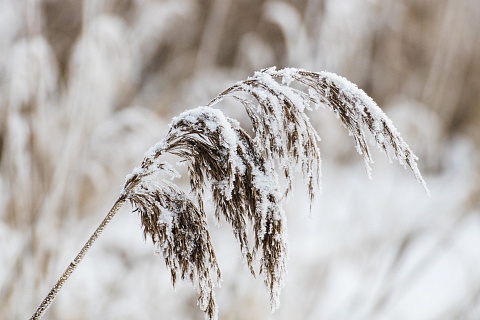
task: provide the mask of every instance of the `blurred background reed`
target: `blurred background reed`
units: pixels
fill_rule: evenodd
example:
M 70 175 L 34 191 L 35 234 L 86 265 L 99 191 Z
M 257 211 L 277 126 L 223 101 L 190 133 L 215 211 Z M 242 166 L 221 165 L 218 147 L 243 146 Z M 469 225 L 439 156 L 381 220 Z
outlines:
M 374 180 L 369 180 L 346 132 L 330 112 L 322 110 L 309 114 L 322 139 L 320 146 L 323 158 L 323 193 L 311 217 L 302 187 L 286 205 L 289 222 L 289 271 L 280 309 L 271 315 L 263 282 L 253 279 L 244 267 L 229 227 L 212 227 L 214 244 L 225 281 L 217 293 L 221 319 L 479 319 L 480 313 L 480 105 L 480 9 L 477 0 L 341 0 L 307 0 L 287 1 L 255 0 L 42 0 L 0 0 L 0 319 L 24 319 L 29 317 L 115 200 L 125 176 L 142 160 L 145 150 L 164 136 L 171 118 L 187 108 L 204 105 L 224 88 L 267 66 L 294 67 L 335 72 L 358 84 L 384 109 L 420 159 L 419 164 L 433 195 L 428 198 L 409 172 L 387 161 L 375 151 Z M 203 315 L 196 304 L 196 292 L 186 283 L 173 290 L 162 258 L 153 256 L 151 243 L 144 244 L 138 217 L 124 207 L 47 312 L 46 319 L 201 319 Z M 240 106 L 229 105 L 224 108 L 243 123 L 247 121 Z

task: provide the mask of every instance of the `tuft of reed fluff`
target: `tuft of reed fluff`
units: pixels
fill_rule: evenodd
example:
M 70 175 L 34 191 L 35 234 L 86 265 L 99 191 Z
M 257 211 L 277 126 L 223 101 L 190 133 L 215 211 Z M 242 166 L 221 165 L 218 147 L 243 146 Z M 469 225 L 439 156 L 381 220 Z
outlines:
M 209 318 L 213 318 L 218 313 L 214 298 L 213 285 L 218 282 L 221 276 L 207 227 L 205 214 L 198 209 L 187 197 L 185 193 L 173 185 L 165 182 L 161 184 L 151 183 L 141 183 L 136 186 L 134 191 L 128 196 L 128 200 L 135 206 L 140 217 L 145 237 L 149 237 L 162 253 L 166 264 L 170 270 L 173 286 L 177 281 L 178 277 L 189 280 L 198 287 L 200 296 L 198 301 L 201 308 Z
M 269 68 L 256 72 L 253 76 L 226 89 L 205 106 L 185 111 L 173 119 L 166 137 L 148 150 L 142 163 L 128 175 L 116 205 L 67 270 L 32 319 L 40 319 L 62 285 L 123 202 L 129 201 L 139 214 L 145 237 L 150 238 L 164 258 L 167 267 L 170 271 L 173 285 L 181 278 L 190 281 L 199 292 L 199 306 L 205 313 L 206 319 L 218 319 L 218 309 L 213 288 L 221 281 L 221 274 L 207 227 L 207 215 L 205 211 L 205 190 L 210 190 L 217 220 L 225 219 L 231 226 L 246 264 L 253 275 L 261 274 L 269 292 L 272 311 L 279 307 L 279 298 L 286 269 L 287 244 L 286 239 L 286 217 L 281 204 L 291 193 L 295 169 L 300 169 L 309 193 L 310 208 L 320 187 L 320 153 L 317 144 L 319 138 L 305 111 L 327 106 L 336 114 L 355 141 L 357 151 L 362 155 L 368 172 L 373 161 L 366 139 L 365 129 L 372 134 L 377 146 L 384 151 L 391 160 L 396 159 L 405 166 L 410 167 L 418 181 L 428 190 L 416 164 L 417 158 L 403 140 L 389 119 L 370 97 L 346 79 L 330 72 L 314 72 L 293 68 L 283 69 Z M 220 110 L 213 107 L 226 98 L 233 98 L 241 103 L 252 123 L 254 135 L 250 136 L 235 119 L 228 118 Z M 172 180 L 180 175 L 162 156 L 168 153 L 180 157 L 187 166 L 191 192 L 185 193 Z M 304 91 L 290 87 L 292 80 L 306 87 Z M 281 189 L 278 171 L 284 176 L 287 185 Z M 161 177 L 162 172 L 173 179 L 167 180 Z

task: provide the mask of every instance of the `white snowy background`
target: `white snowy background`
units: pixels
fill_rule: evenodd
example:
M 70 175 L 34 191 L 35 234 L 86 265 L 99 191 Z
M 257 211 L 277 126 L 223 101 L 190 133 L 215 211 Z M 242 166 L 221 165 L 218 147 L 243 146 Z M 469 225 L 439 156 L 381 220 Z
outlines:
M 292 198 L 286 204 L 289 250 L 288 271 L 279 309 L 271 314 L 268 295 L 261 279 L 253 279 L 245 267 L 229 225 L 216 227 L 210 218 L 211 235 L 223 275 L 222 287 L 216 290 L 220 319 L 480 319 L 480 35 L 480 7 L 476 0 L 314 0 L 282 1 L 258 0 L 102 0 L 0 0 L 0 319 L 27 319 L 33 312 L 113 204 L 128 173 L 140 163 L 146 150 L 165 135 L 170 119 L 186 109 L 205 104 L 225 88 L 265 67 L 299 67 L 317 71 L 327 70 L 342 75 L 366 91 L 388 115 L 419 158 L 419 166 L 432 194 L 429 198 L 411 173 L 395 163 L 390 164 L 383 154 L 374 150 L 373 179 L 369 180 L 350 136 L 331 112 L 321 109 L 309 114 L 322 140 L 322 195 L 310 216 L 307 194 L 299 178 Z M 138 216 L 126 205 L 111 223 L 59 294 L 44 319 L 203 319 L 196 302 L 197 294 L 189 283 L 181 283 L 173 290 L 162 256 L 155 256 L 152 244 L 144 241 Z M 223 104 L 224 111 L 246 125 L 248 121 L 241 105 Z

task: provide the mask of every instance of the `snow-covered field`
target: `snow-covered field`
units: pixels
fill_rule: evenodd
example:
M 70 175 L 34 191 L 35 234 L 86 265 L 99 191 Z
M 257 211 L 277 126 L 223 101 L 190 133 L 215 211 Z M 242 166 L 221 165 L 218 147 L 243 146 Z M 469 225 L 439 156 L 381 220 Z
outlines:
M 420 159 L 418 163 L 432 196 L 428 196 L 411 172 L 373 149 L 372 180 L 366 173 L 362 157 L 356 153 L 354 142 L 332 112 L 323 109 L 308 113 L 322 140 L 319 144 L 322 157 L 322 192 L 310 215 L 307 190 L 298 176 L 292 196 L 284 206 L 288 221 L 288 268 L 278 310 L 271 314 L 268 294 L 261 277 L 254 279 L 245 266 L 229 224 L 216 226 L 211 213 L 208 223 L 224 282 L 215 292 L 221 319 L 480 319 L 480 151 L 480 38 L 480 10 L 475 0 L 420 2 L 415 0 L 361 1 L 180 0 L 28 1 L 0 0 L 0 319 L 28 319 L 114 203 L 127 174 L 140 164 L 146 151 L 166 135 L 171 118 L 190 108 L 205 104 L 224 89 L 266 67 L 297 67 L 335 72 L 358 84 L 379 104 Z M 201 319 L 196 290 L 186 281 L 173 288 L 162 255 L 155 255 L 152 243 L 144 240 L 138 215 L 126 204 L 105 230 L 56 298 L 44 319 Z M 245 126 L 249 122 L 241 106 L 225 102 L 219 108 Z

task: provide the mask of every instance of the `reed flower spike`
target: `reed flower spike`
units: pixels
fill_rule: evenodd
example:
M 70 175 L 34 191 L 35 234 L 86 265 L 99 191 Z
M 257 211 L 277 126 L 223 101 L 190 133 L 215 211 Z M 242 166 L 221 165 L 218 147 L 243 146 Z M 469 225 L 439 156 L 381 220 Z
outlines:
M 222 278 L 209 233 L 205 208 L 205 190 L 211 190 L 216 220 L 224 219 L 231 225 L 245 262 L 253 275 L 261 275 L 269 292 L 272 311 L 279 307 L 279 298 L 286 269 L 287 244 L 286 239 L 286 217 L 281 204 L 292 193 L 292 180 L 296 169 L 300 168 L 312 204 L 320 187 L 320 153 L 317 144 L 319 138 L 306 113 L 325 106 L 334 112 L 354 139 L 357 152 L 363 156 L 368 174 L 372 160 L 365 132 L 370 132 L 377 146 L 384 151 L 390 160 L 395 159 L 404 166 L 409 168 L 428 193 L 426 184 L 417 167 L 417 158 L 404 141 L 390 120 L 369 96 L 355 85 L 344 78 L 330 72 L 314 72 L 291 68 L 283 69 L 269 68 L 256 72 L 253 76 L 226 89 L 205 106 L 185 111 L 173 119 L 166 137 L 148 150 L 142 163 L 129 175 L 114 206 L 31 318 L 40 319 L 66 281 L 97 238 L 125 201 L 130 202 L 140 217 L 145 237 L 150 238 L 163 256 L 174 286 L 178 278 L 190 281 L 199 292 L 199 307 L 204 311 L 206 319 L 218 319 L 218 309 L 215 299 L 214 288 Z M 228 118 L 215 106 L 228 97 L 240 102 L 251 121 L 254 134 L 250 136 L 235 119 Z M 188 168 L 190 190 L 184 191 L 173 182 L 179 175 L 174 166 L 165 161 L 164 154 L 172 154 L 181 158 Z M 282 189 L 278 174 L 284 175 L 286 185 Z M 291 82 L 299 83 L 305 90 L 290 87 Z

